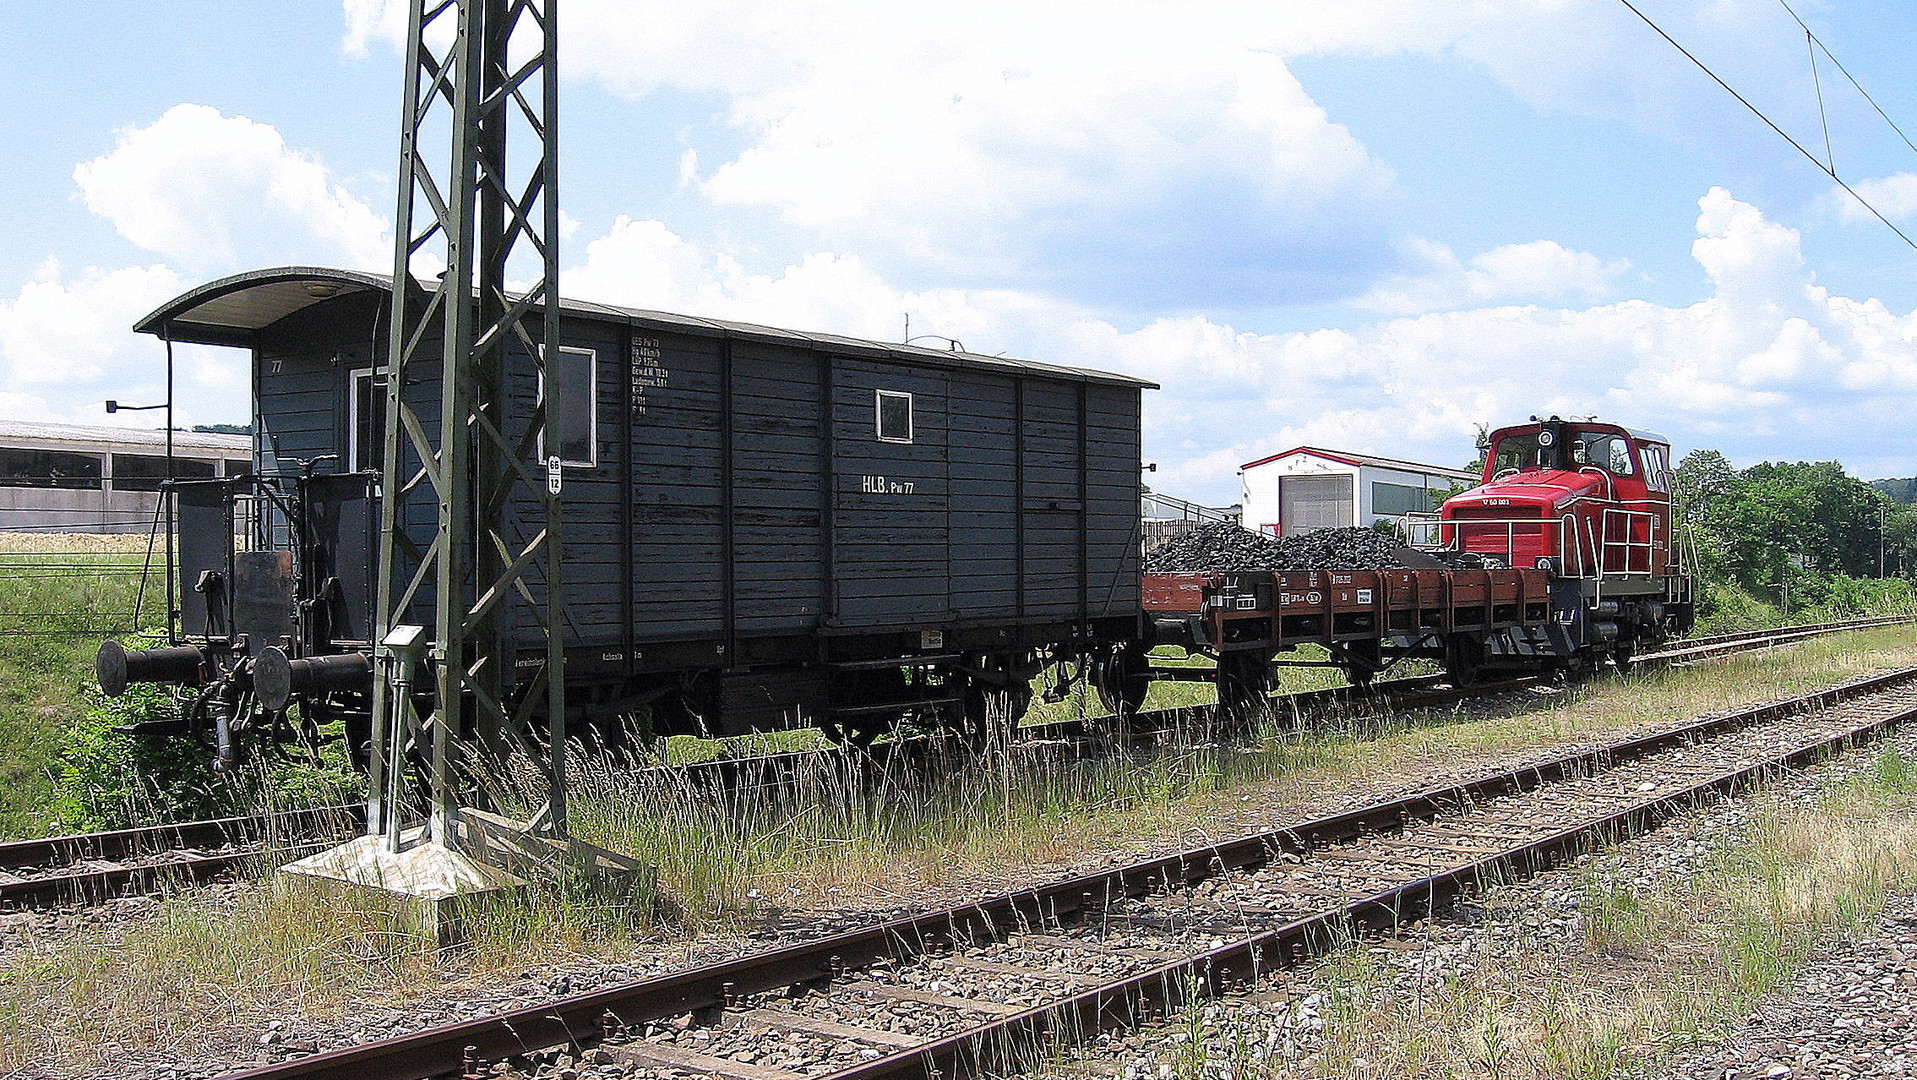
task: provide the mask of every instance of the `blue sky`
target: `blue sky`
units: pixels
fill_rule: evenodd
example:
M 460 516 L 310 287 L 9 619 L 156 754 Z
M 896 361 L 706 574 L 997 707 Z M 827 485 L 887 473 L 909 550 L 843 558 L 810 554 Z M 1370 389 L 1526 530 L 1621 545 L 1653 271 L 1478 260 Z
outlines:
M 1848 204 L 1832 184 L 1614 0 L 1094 3 L 983 0 L 939 10 L 881 2 L 680 4 L 562 0 L 564 288 L 585 298 L 890 339 L 911 323 L 980 350 L 1138 373 L 1166 385 L 1147 402 L 1147 454 L 1164 489 L 1210 501 L 1236 497 L 1235 465 L 1301 442 L 1450 463 L 1470 458 L 1473 430 L 1544 411 L 1598 413 L 1737 460 L 1839 458 L 1862 476 L 1917 474 L 1907 420 L 1917 399 L 1917 252 Z M 11 97 L 0 270 L 0 406 L 17 418 L 103 423 L 102 399 L 159 400 L 160 348 L 127 328 L 168 296 L 225 273 L 284 263 L 387 267 L 401 72 L 392 0 L 174 1 L 109 5 L 6 5 L 0 13 L 17 61 L 0 74 Z M 1645 0 L 1640 6 L 1821 157 L 1825 141 L 1804 34 L 1778 0 Z M 1917 136 L 1917 89 L 1907 75 L 1917 30 L 1905 4 L 1802 0 L 1795 9 L 1897 122 Z M 1837 172 L 1917 236 L 1917 155 L 1819 58 Z M 186 422 L 244 420 L 242 361 L 228 350 L 189 350 L 178 395 Z

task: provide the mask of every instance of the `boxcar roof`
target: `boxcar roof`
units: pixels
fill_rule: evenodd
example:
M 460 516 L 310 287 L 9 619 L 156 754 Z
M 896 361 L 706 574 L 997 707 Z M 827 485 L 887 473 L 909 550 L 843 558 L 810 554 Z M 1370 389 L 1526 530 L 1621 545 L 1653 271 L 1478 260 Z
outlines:
M 261 332 L 306 307 L 342 296 L 367 292 L 390 293 L 390 276 L 320 267 L 284 267 L 245 272 L 208 283 L 178 296 L 137 322 L 134 330 L 182 342 L 250 347 Z M 572 300 L 562 300 L 563 314 L 625 322 L 710 337 L 734 337 L 935 366 L 994 368 L 1058 379 L 1156 388 L 1157 384 L 1137 378 L 1095 370 L 973 353 L 866 340 L 831 334 L 801 332 L 727 320 L 682 315 Z

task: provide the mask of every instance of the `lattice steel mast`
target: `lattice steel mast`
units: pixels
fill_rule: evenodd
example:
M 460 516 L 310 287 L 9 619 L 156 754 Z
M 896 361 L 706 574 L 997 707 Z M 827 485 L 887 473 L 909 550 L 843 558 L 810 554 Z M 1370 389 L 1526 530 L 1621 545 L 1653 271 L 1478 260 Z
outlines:
M 380 676 L 376 681 L 368 829 L 399 851 L 408 756 L 430 763 L 430 841 L 457 846 L 457 760 L 462 732 L 493 754 L 518 744 L 546 770 L 546 801 L 532 819 L 537 832 L 566 834 L 565 726 L 559 441 L 548 392 L 522 427 L 511 414 L 505 375 L 507 354 L 516 341 L 545 375 L 544 342 L 558 343 L 557 85 L 555 0 L 411 0 L 398 198 L 382 490 L 378 615 Z M 544 637 L 546 657 L 528 686 L 514 686 L 512 641 Z M 403 533 L 409 505 L 424 510 L 429 494 L 437 506 L 435 538 L 422 549 Z M 421 721 L 408 691 L 423 662 L 435 689 L 432 714 Z M 500 603 L 514 593 L 524 598 L 529 626 L 502 626 Z M 530 717 L 543 706 L 549 720 L 544 752 L 528 734 Z M 515 296 L 506 292 L 508 266 L 535 279 Z M 415 271 L 431 277 L 438 254 L 446 269 L 433 286 L 419 283 Z M 509 172 L 508 141 L 526 164 Z M 446 154 L 437 170 L 429 146 Z M 430 598 L 431 620 L 420 616 Z

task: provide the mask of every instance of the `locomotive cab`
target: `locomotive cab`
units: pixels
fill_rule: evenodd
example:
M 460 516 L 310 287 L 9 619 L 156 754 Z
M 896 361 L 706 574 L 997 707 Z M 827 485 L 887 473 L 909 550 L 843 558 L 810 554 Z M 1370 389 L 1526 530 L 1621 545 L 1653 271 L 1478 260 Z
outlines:
M 1590 420 L 1569 421 L 1554 417 L 1495 430 L 1489 438 L 1481 485 L 1446 500 L 1436 522 L 1434 547 L 1443 558 L 1492 566 L 1544 569 L 1552 574 L 1557 621 L 1568 639 L 1558 649 L 1586 656 L 1609 653 L 1622 662 L 1633 650 L 1688 630 L 1692 622 L 1690 588 L 1674 533 L 1669 440 L 1659 435 Z

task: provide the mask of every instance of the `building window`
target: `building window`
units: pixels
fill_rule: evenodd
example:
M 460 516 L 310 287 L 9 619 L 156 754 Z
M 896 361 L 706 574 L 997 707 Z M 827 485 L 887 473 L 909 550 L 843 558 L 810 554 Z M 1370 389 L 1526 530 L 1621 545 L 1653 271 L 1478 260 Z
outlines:
M 162 482 L 168 477 L 168 459 L 162 456 L 123 454 L 112 454 L 111 458 L 112 466 L 112 486 L 115 491 L 159 491 Z M 177 479 L 210 479 L 216 475 L 214 462 L 179 458 L 172 459 L 171 475 Z
M 17 448 L 0 448 L 0 486 L 99 490 L 102 486 L 102 460 L 99 454 Z
M 553 415 L 547 416 L 547 429 L 540 438 L 540 458 L 557 455 L 565 466 L 594 467 L 597 462 L 596 354 L 594 350 L 562 346 L 557 351 L 557 362 L 549 360 L 541 376 L 540 389 L 543 401 L 549 380 L 553 388 Z
M 379 471 L 383 466 L 384 441 L 387 403 L 387 378 L 385 369 L 368 369 L 351 372 L 352 387 L 349 402 L 349 448 L 348 461 L 351 471 Z
M 908 444 L 914 442 L 913 416 L 913 401 L 911 393 L 877 390 L 875 400 L 876 428 L 879 441 Z
M 1380 516 L 1400 516 L 1413 513 L 1425 513 L 1433 510 L 1433 492 L 1425 487 L 1395 484 L 1383 482 L 1373 482 L 1371 489 L 1372 503 L 1372 514 Z
M 250 459 L 226 459 L 223 463 L 222 475 L 229 478 L 249 474 L 252 470 L 252 463 Z

